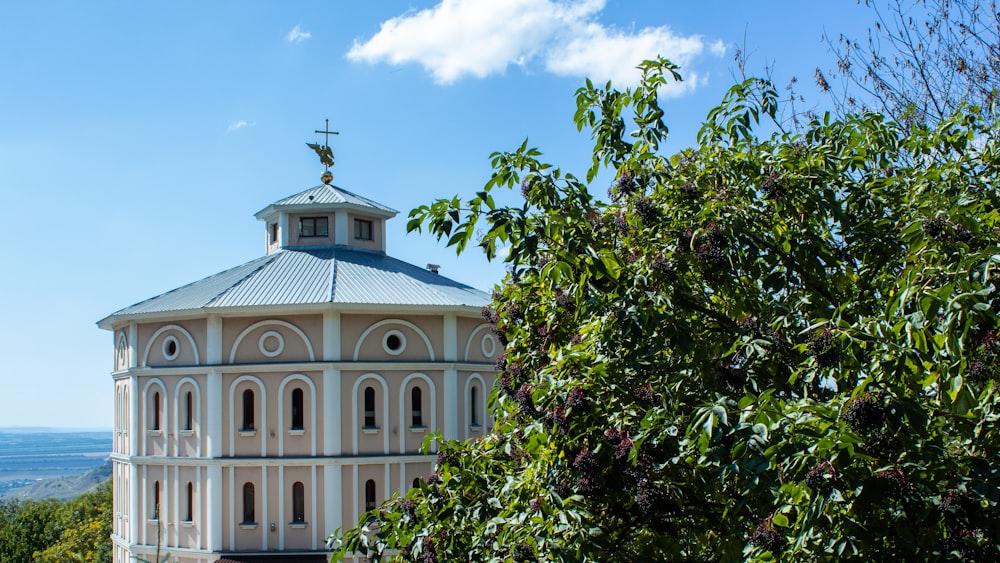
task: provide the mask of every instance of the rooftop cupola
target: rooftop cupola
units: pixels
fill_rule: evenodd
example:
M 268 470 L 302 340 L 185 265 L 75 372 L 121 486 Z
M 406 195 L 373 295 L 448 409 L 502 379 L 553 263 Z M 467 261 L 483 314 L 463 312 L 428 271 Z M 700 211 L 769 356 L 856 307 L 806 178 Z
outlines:
M 275 202 L 256 213 L 254 217 L 266 223 L 266 250 L 268 254 L 284 248 L 346 246 L 386 253 L 385 221 L 395 216 L 398 212 L 392 208 L 332 185 L 333 175 L 330 169 L 334 163 L 333 153 L 328 144 L 329 135 L 338 133 L 329 131 L 328 120 L 324 131 L 315 131 L 326 135 L 326 143 L 322 145 L 307 143 L 319 156 L 326 169 L 321 176 L 322 184 Z

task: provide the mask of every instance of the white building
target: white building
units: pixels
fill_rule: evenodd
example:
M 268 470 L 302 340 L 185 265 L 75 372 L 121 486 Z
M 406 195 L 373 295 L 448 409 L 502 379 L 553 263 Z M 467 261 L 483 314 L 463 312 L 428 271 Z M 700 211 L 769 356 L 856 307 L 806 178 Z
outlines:
M 115 561 L 153 560 L 157 545 L 175 561 L 211 563 L 222 558 L 237 561 L 326 561 L 325 537 L 338 528 L 354 526 L 360 514 L 432 471 L 434 456 L 419 454 L 420 443 L 432 431 L 457 440 L 481 435 L 488 426 L 486 403 L 500 346 L 479 312 L 489 301 L 487 294 L 386 255 L 385 221 L 397 214 L 395 210 L 327 183 L 333 176 L 323 175 L 325 183 L 269 205 L 255 215 L 265 224 L 267 255 L 113 313 L 97 324 L 113 333 L 115 410 L 114 443 Z

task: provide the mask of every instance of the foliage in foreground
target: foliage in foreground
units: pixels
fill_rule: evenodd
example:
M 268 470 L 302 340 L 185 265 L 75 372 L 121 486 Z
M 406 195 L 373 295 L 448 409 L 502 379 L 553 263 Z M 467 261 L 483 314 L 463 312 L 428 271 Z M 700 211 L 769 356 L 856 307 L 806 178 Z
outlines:
M 411 212 L 410 230 L 426 228 L 461 251 L 472 242 L 493 256 L 506 246 L 510 273 L 484 314 L 507 346 L 492 407 L 497 421 L 492 433 L 477 442 L 444 444 L 434 474 L 419 488 L 391 500 L 340 537 L 340 557 L 361 552 L 374 560 L 485 561 L 991 560 L 997 558 L 1000 442 L 997 431 L 1000 342 L 997 319 L 1000 145 L 974 110 L 910 134 L 873 113 L 812 122 L 802 134 L 757 135 L 764 119 L 772 129 L 777 95 L 771 84 L 753 79 L 736 85 L 706 120 L 694 148 L 666 157 L 657 148 L 666 133 L 656 92 L 674 68 L 662 60 L 644 63 L 644 83 L 624 92 L 588 84 L 578 92 L 577 125 L 592 130 L 596 143 L 586 182 L 541 161 L 539 152 L 526 146 L 493 156 L 494 173 L 484 189 L 469 200 L 443 200 Z M 605 204 L 586 187 L 603 167 L 616 174 Z M 526 202 L 520 207 L 496 207 L 492 190 L 520 187 Z
M 110 538 L 112 530 L 112 488 L 110 479 L 93 491 L 85 493 L 74 499 L 61 502 L 53 499 L 0 502 L 0 561 L 15 563 L 53 563 L 72 562 L 103 563 L 112 561 L 112 546 Z

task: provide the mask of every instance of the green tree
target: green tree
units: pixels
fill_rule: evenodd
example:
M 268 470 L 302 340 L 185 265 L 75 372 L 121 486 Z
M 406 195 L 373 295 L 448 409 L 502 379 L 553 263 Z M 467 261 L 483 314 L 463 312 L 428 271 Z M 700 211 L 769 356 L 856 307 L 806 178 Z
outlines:
M 46 548 L 57 540 L 62 530 L 62 524 L 58 516 L 61 502 L 53 499 L 43 500 L 7 501 L 0 502 L 0 561 L 15 563 L 31 563 L 35 552 Z
M 113 550 L 111 540 L 113 511 L 113 493 L 110 479 L 95 490 L 64 503 L 60 508 L 58 516 L 63 525 L 62 530 L 55 542 L 34 553 L 34 562 L 39 563 L 60 563 L 67 562 L 102 563 L 112 561 Z
M 978 111 L 961 112 L 929 128 L 903 129 L 873 113 L 815 120 L 799 134 L 785 133 L 774 120 L 778 94 L 769 82 L 751 79 L 736 85 L 708 116 L 693 148 L 665 156 L 657 148 L 667 132 L 657 92 L 676 70 L 663 59 L 642 64 L 643 84 L 624 92 L 587 83 L 577 94 L 576 124 L 594 137 L 593 165 L 583 180 L 542 161 L 540 152 L 523 144 L 517 150 L 492 155 L 494 174 L 474 198 L 442 200 L 411 212 L 410 230 L 427 229 L 460 251 L 479 244 L 491 258 L 504 253 L 510 272 L 484 314 L 506 346 L 491 406 L 496 422 L 493 432 L 478 441 L 443 443 L 434 474 L 418 488 L 365 515 L 358 528 L 342 534 L 338 556 L 361 552 L 376 561 L 685 561 L 995 560 L 1000 536 L 997 416 L 1000 343 L 997 318 L 1000 145 Z M 607 202 L 596 198 L 587 188 L 603 169 L 615 174 Z M 521 188 L 522 206 L 497 206 L 493 191 Z

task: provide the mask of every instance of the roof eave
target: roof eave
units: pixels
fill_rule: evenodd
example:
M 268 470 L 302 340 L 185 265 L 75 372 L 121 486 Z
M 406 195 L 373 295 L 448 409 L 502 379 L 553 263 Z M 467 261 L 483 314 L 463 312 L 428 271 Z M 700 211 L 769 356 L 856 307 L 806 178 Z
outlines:
M 335 211 L 343 209 L 357 212 L 360 214 L 388 219 L 395 217 L 399 212 L 394 210 L 390 211 L 352 203 L 331 203 L 321 204 L 317 203 L 278 205 L 272 204 L 257 212 L 254 217 L 261 221 L 265 221 L 274 215 L 281 212 L 295 213 L 296 212 L 307 212 L 312 213 L 324 211 Z
M 481 312 L 481 306 L 473 305 L 442 305 L 351 303 L 309 303 L 311 304 L 238 306 L 228 307 L 207 307 L 138 313 L 115 313 L 100 320 L 96 323 L 99 328 L 111 331 L 116 330 L 120 324 L 128 322 L 161 320 L 165 319 L 180 320 L 206 317 L 210 315 L 216 315 L 233 317 L 256 316 L 263 314 L 295 314 L 333 312 L 385 312 L 418 314 L 422 315 L 448 313 L 468 314 L 477 317 Z

